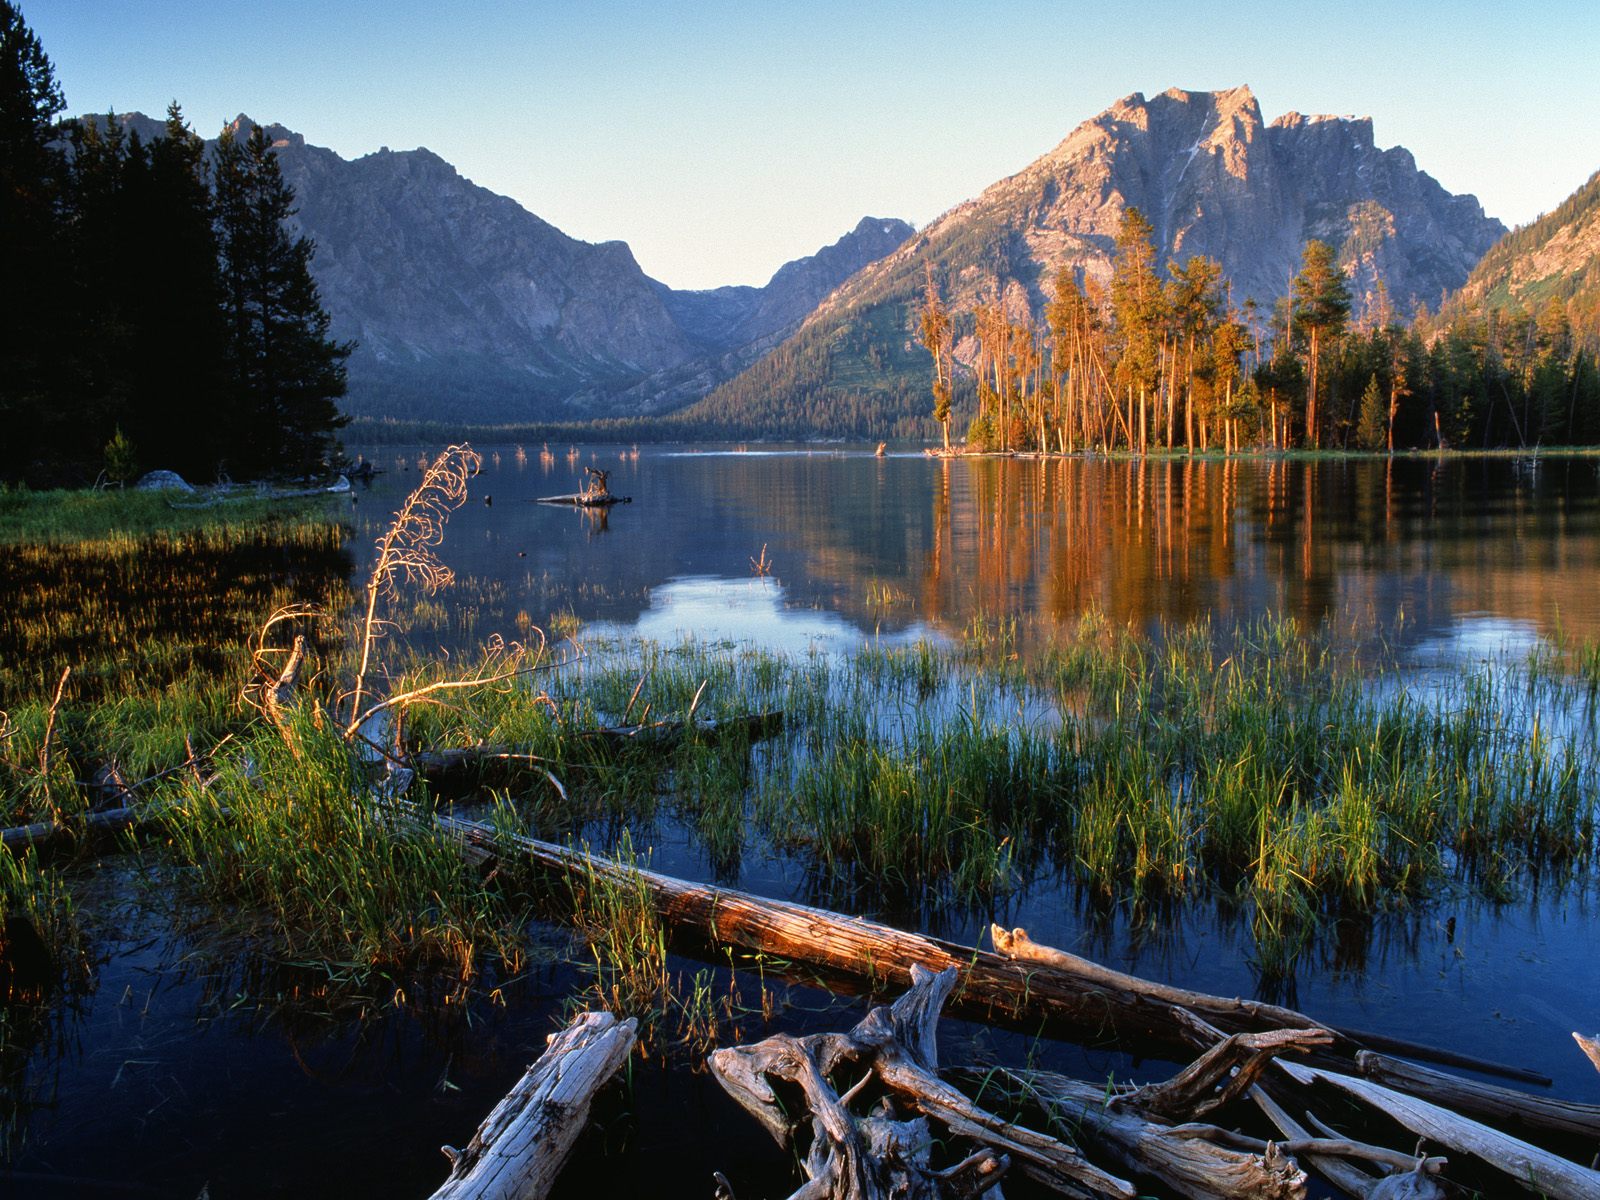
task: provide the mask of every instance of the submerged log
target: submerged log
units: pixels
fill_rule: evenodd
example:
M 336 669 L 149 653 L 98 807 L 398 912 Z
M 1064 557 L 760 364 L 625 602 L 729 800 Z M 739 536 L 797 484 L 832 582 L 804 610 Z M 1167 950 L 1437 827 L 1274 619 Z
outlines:
M 578 493 L 549 496 L 536 498 L 535 503 L 584 507 L 607 507 L 618 504 L 632 504 L 632 497 L 620 497 L 608 492 L 603 494 Z
M 1243 1032 L 1238 1020 L 1244 1019 L 1246 1028 L 1317 1028 L 1330 1031 L 1345 1046 L 1365 1047 L 1371 1044 L 1403 1054 L 1547 1086 L 1550 1078 L 1520 1067 L 1498 1063 L 1410 1041 L 1327 1025 L 1295 1010 L 1255 1001 L 1224 998 L 1147 980 L 1120 972 L 1070 953 L 1034 942 L 1021 927 L 1009 931 L 991 924 L 991 937 L 997 952 L 1007 958 L 1041 965 L 1104 989 L 1109 994 L 1122 994 L 1159 1002 L 1198 1016 L 1226 1032 Z M 1235 1013 L 1234 1020 L 1218 1020 Z
M 485 1119 L 464 1151 L 442 1148 L 451 1162 L 450 1178 L 433 1194 L 432 1200 L 539 1200 L 548 1193 L 587 1120 L 593 1095 L 623 1066 L 635 1042 L 637 1022 L 631 1018 L 620 1022 L 609 1012 L 582 1013 L 566 1028 L 550 1038 L 548 1048 Z
M 575 730 L 570 736 L 579 740 L 602 742 L 618 749 L 629 746 L 647 746 L 663 750 L 675 749 L 690 732 L 711 740 L 742 734 L 753 742 L 776 736 L 783 729 L 784 715 L 780 709 L 727 718 L 687 721 L 677 718 L 638 724 Z M 509 745 L 483 745 L 412 752 L 407 758 L 408 764 L 420 774 L 432 779 L 477 769 L 514 769 L 522 767 L 548 774 L 549 760 Z

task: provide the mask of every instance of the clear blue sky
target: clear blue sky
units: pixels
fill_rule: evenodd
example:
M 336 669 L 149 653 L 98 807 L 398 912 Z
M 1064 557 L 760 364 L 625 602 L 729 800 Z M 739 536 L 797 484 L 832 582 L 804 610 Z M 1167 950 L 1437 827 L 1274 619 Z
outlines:
M 584 240 L 626 239 L 648 273 L 678 288 L 764 282 L 779 265 L 837 238 L 863 215 L 903 217 L 919 226 L 1049 150 L 1079 123 L 1128 93 L 1252 86 L 1268 120 L 1288 111 L 1372 116 L 1379 146 L 1404 145 L 1447 190 L 1474 193 L 1490 214 L 1518 225 L 1555 206 L 1600 166 L 1600 5 L 1593 0 L 1463 0 L 1215 5 L 1151 0 L 872 3 L 868 0 L 752 0 L 748 3 L 337 0 L 18 0 L 53 61 L 72 113 L 138 109 L 157 116 L 174 97 L 206 137 L 239 112 L 282 123 L 350 159 L 380 148 L 430 147 L 471 178 Z

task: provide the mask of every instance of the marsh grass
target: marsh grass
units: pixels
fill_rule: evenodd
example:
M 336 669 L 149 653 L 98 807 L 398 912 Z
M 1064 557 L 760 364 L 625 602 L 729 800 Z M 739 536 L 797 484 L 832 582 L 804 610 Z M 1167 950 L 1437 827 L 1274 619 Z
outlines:
M 205 748 L 247 722 L 236 701 L 249 664 L 240 647 L 268 610 L 293 599 L 314 598 L 333 610 L 348 603 L 346 534 L 324 502 L 248 502 L 211 509 L 174 510 L 156 493 L 10 493 L 0 494 L 0 534 L 8 567 L 0 576 L 0 690 L 9 736 L 0 737 L 0 823 L 82 812 L 87 792 L 79 785 L 108 761 L 131 783 L 186 759 L 186 738 Z M 54 733 L 55 763 L 48 779 L 40 777 L 42 738 L 54 687 L 63 667 L 71 667 Z
M 281 961 L 331 963 L 345 972 L 354 987 L 371 987 L 374 980 L 408 980 L 424 975 L 453 982 L 458 999 L 477 977 L 481 960 L 493 956 L 510 975 L 519 972 L 524 953 L 520 913 L 526 902 L 508 878 L 491 886 L 444 836 L 368 799 L 360 768 L 329 720 L 308 706 L 293 715 L 292 742 L 269 730 L 256 730 L 216 780 L 204 789 L 189 782 L 175 789 L 164 818 L 164 852 L 191 869 L 186 875 L 189 900 L 202 902 L 215 914 L 243 913 L 256 939 L 269 938 L 271 955 Z

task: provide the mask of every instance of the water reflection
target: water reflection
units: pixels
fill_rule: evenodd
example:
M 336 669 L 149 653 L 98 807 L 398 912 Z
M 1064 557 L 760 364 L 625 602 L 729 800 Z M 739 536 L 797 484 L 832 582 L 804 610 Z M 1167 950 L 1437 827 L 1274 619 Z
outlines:
M 1044 636 L 1092 611 L 1147 631 L 1204 618 L 1222 628 L 1269 611 L 1295 616 L 1305 627 L 1375 625 L 1428 653 L 1469 655 L 1562 630 L 1579 638 L 1600 635 L 1597 461 L 1593 457 L 1451 460 L 939 460 L 856 451 L 739 453 L 597 447 L 529 455 L 511 447 L 491 452 L 473 494 L 493 493 L 494 505 L 470 504 L 454 517 L 444 552 L 469 586 L 504 585 L 507 611 L 484 616 L 510 618 L 520 609 L 542 625 L 556 612 L 654 636 L 703 631 L 789 648 L 895 634 L 960 636 L 976 617 L 1016 617 L 1024 640 Z M 579 480 L 585 465 L 603 466 L 634 503 L 608 514 L 530 504 Z M 387 456 L 392 468 L 352 513 L 370 539 L 415 478 L 410 451 Z M 751 563 L 765 550 L 782 595 L 754 580 Z

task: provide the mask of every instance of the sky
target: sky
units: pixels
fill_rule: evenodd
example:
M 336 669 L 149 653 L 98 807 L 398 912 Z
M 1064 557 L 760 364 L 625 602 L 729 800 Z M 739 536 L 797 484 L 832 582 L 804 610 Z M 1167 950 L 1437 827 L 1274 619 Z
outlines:
M 1600 167 L 1600 13 L 1596 0 L 1404 0 L 1226 5 L 1148 0 L 873 3 L 869 0 L 719 2 L 530 0 L 15 0 L 51 58 L 71 113 L 138 110 L 157 116 L 176 98 L 196 130 L 209 138 L 238 113 L 286 126 L 346 157 L 427 146 L 469 177 L 584 241 L 626 240 L 647 274 L 680 289 L 764 283 L 779 266 L 836 240 L 864 216 L 904 218 L 919 227 L 1050 150 L 1076 126 L 1127 94 L 1250 85 L 1268 121 L 1288 111 L 1371 116 L 1378 146 L 1404 145 L 1448 191 L 1474 193 L 1488 213 L 1514 227 L 1556 206 Z

